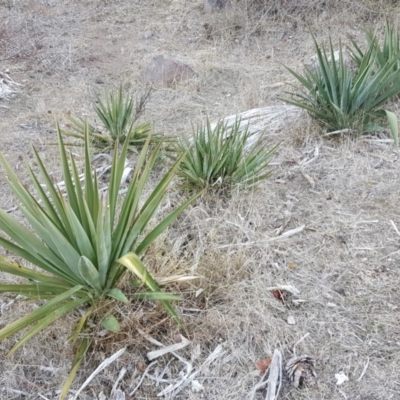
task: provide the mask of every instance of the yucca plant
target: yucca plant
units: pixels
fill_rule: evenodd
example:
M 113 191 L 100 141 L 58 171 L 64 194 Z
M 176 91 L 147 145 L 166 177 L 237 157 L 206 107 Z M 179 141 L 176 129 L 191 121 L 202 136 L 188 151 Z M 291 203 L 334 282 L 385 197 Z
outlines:
M 393 112 L 382 109 L 381 106 L 389 100 L 400 93 L 400 77 L 393 73 L 393 69 L 400 57 L 400 53 L 389 61 L 377 71 L 374 65 L 374 46 L 369 47 L 356 71 L 346 64 L 343 53 L 342 45 L 339 43 L 339 54 L 336 58 L 331 39 L 329 50 L 321 49 L 314 38 L 318 62 L 317 67 L 314 71 L 306 67 L 303 75 L 297 73 L 291 69 L 286 69 L 302 84 L 299 92 L 291 93 L 292 98 L 281 98 L 285 102 L 307 110 L 309 114 L 325 126 L 328 132 L 345 131 L 358 132 L 375 131 L 381 129 L 380 123 L 387 120 L 394 140 L 398 146 L 398 126 L 396 117 Z
M 371 56 L 377 70 L 384 68 L 387 63 L 394 59 L 397 60 L 392 69 L 395 74 L 399 69 L 399 65 L 400 43 L 398 31 L 395 27 L 390 24 L 387 19 L 384 33 L 382 46 L 381 45 L 376 31 L 366 28 L 365 32 L 368 48 L 372 48 Z M 350 39 L 354 49 L 350 49 L 351 55 L 358 66 L 360 66 L 365 56 L 368 56 L 367 52 L 364 52 L 353 39 Z
M 278 147 L 277 145 L 269 149 L 259 140 L 249 146 L 250 131 L 246 128 L 242 130 L 240 121 L 238 119 L 230 128 L 225 122 L 218 122 L 213 128 L 208 120 L 205 125 L 200 125 L 194 130 L 191 137 L 184 137 L 178 141 L 175 147 L 176 153 L 179 158 L 183 157 L 177 171 L 183 185 L 192 189 L 219 189 L 226 190 L 237 184 L 251 185 L 263 179 L 267 178 L 272 174 L 267 169 L 271 157 Z
M 124 95 L 121 85 L 117 92 L 109 92 L 105 94 L 105 100 L 97 99 L 93 106 L 94 110 L 102 123 L 102 127 L 98 130 L 93 126 L 89 124 L 89 134 L 93 142 L 93 145 L 103 151 L 113 147 L 115 142 L 123 143 L 128 136 L 129 138 L 129 150 L 136 152 L 143 146 L 150 135 L 152 143 L 157 143 L 165 139 L 159 134 L 151 134 L 151 125 L 149 122 L 138 124 L 137 121 L 143 110 L 149 96 L 149 92 L 144 95 L 137 103 L 132 96 Z M 86 125 L 86 121 L 80 118 L 72 118 L 71 116 L 69 125 L 72 130 L 63 130 L 63 134 L 72 137 L 83 140 Z
M 10 261 L 4 257 L 0 258 L 0 271 L 26 279 L 27 283 L 15 284 L 0 283 L 0 291 L 22 295 L 29 299 L 47 300 L 44 304 L 28 315 L 19 319 L 0 330 L 0 341 L 28 327 L 8 354 L 13 354 L 30 339 L 65 314 L 83 306 L 83 317 L 78 321 L 71 338 L 73 342 L 79 342 L 70 374 L 59 398 L 65 398 L 80 364 L 92 341 L 88 335 L 81 337 L 81 332 L 90 333 L 91 321 L 100 318 L 102 326 L 111 331 L 119 330 L 118 320 L 110 311 L 117 300 L 128 304 L 128 299 L 119 286 L 127 270 L 135 275 L 138 283 L 142 283 L 135 293 L 136 297 L 160 301 L 172 317 L 179 323 L 179 319 L 170 302 L 179 298 L 162 291 L 142 261 L 143 253 L 152 243 L 197 196 L 192 197 L 177 208 L 151 229 L 149 225 L 163 198 L 171 180 L 181 160 L 177 160 L 146 199 L 143 199 L 143 190 L 148 181 L 161 147 L 161 143 L 148 155 L 150 136 L 145 142 L 124 197 L 119 194 L 129 143 L 128 137 L 122 147 L 117 143 L 114 150 L 108 189 L 106 193 L 99 191 L 98 181 L 91 165 L 89 129 L 86 124 L 84 148 L 84 188 L 81 183 L 77 164 L 73 156 L 68 153 L 58 128 L 58 138 L 63 178 L 65 185 L 65 196 L 53 183 L 51 176 L 34 148 L 33 152 L 40 174 L 38 175 L 28 166 L 32 186 L 36 192 L 36 196 L 21 182 L 4 156 L 0 152 L 0 161 L 6 171 L 6 179 L 20 205 L 20 209 L 29 224 L 28 228 L 14 219 L 6 212 L 0 209 L 0 230 L 6 235 L 0 236 L 0 246 L 25 261 L 25 266 Z M 107 314 L 101 315 L 99 309 L 108 309 Z M 32 269 L 31 265 L 37 266 L 40 270 Z

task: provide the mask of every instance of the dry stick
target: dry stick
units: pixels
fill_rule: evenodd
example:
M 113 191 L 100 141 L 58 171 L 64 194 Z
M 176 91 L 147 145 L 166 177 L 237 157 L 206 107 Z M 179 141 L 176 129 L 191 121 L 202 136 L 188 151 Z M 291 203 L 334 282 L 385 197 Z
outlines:
M 312 189 L 316 188 L 315 187 L 315 182 L 313 178 L 309 175 L 307 174 L 302 170 L 300 170 L 300 171 L 303 176 L 309 183 Z
M 248 396 L 247 395 L 248 400 L 253 400 L 255 395 L 257 391 L 263 389 L 268 383 L 268 379 L 266 379 L 267 376 L 269 372 L 269 367 L 268 367 L 258 383 L 256 384 Z
M 180 356 L 178 354 L 171 350 L 170 346 L 168 346 L 169 348 L 169 352 L 173 355 L 185 365 L 187 370 L 186 374 L 183 379 L 187 379 L 185 378 L 192 372 L 193 368 L 191 364 L 187 360 Z M 160 342 L 153 338 L 149 335 L 137 327 L 137 331 L 149 341 L 157 346 L 161 347 L 165 346 Z M 151 380 L 153 378 L 148 374 L 146 369 L 146 371 L 144 375 L 148 375 Z M 181 335 L 183 343 L 184 341 L 183 339 L 188 340 L 185 338 Z M 163 351 L 165 349 L 163 349 L 159 351 Z M 144 376 L 143 376 L 141 381 L 143 380 Z M 149 352 L 146 356 L 148 357 Z M 190 341 L 188 341 L 189 345 Z M 171 387 L 171 385 L 167 387 Z M 135 390 L 137 389 L 136 387 Z
M 149 352 L 146 354 L 149 361 L 151 361 L 154 359 L 166 354 L 171 353 L 172 353 L 177 350 L 184 348 L 190 344 L 191 342 L 187 339 L 181 335 L 181 339 L 182 339 L 181 343 L 177 343 L 169 346 L 163 347 L 162 349 L 154 351 Z
M 144 372 L 139 382 L 132 392 L 131 391 L 130 396 L 134 396 L 132 395 L 138 390 L 141 385 L 141 384 L 148 372 L 151 367 L 157 363 L 157 361 L 152 361 L 154 362 L 150 363 Z
M 357 380 L 359 383 L 361 380 L 365 374 L 369 365 L 369 356 L 367 360 L 367 361 L 364 366 L 363 370 L 360 376 Z
M 122 348 L 114 354 L 108 358 L 104 360 L 88 378 L 76 393 L 72 400 L 76 400 L 81 392 L 82 392 L 95 376 L 108 366 L 118 358 L 125 352 L 126 348 Z
M 323 136 L 328 136 L 344 133 L 354 132 L 355 131 L 347 128 L 345 129 L 339 130 L 331 132 L 326 132 L 328 133 L 323 134 Z
M 393 221 L 391 219 L 390 221 L 394 229 L 399 236 L 400 236 L 400 233 L 397 227 Z
M 299 164 L 303 167 L 313 162 L 317 159 L 318 159 L 319 155 L 319 148 L 317 145 L 314 151 L 314 154 L 312 158 L 306 161 L 307 160 L 304 160 Z
M 265 400 L 277 400 L 280 391 L 282 379 L 282 355 L 279 350 L 275 350 L 272 359 L 269 369 L 269 373 L 268 384 L 267 394 Z
M 157 346 L 162 347 L 164 347 L 164 345 L 160 342 L 153 338 L 142 330 L 138 328 L 137 327 L 137 331 L 149 341 Z M 187 365 L 189 364 L 188 361 L 187 361 L 181 357 L 172 350 L 168 351 L 185 364 Z M 187 340 L 186 337 L 185 339 L 181 334 L 182 342 L 184 342 L 184 339 Z M 190 342 L 189 340 L 189 342 L 188 345 Z
M 243 243 L 231 244 L 226 245 L 218 246 L 219 249 L 224 248 L 235 246 L 248 246 L 260 244 L 268 243 L 288 238 L 303 231 L 305 227 L 305 225 L 300 226 L 300 227 L 287 231 L 279 236 L 277 237 L 270 238 L 265 240 L 256 241 Z
M 305 339 L 309 336 L 309 333 L 307 333 L 295 343 L 293 347 L 293 353 L 294 357 L 298 356 L 296 354 L 296 346 L 298 345 Z
M 122 379 L 127 371 L 126 368 L 122 368 L 117 379 L 114 384 L 111 391 L 111 395 L 113 395 L 115 391 L 116 393 L 117 387 L 119 383 Z
M 194 380 L 194 379 L 202 370 L 204 368 L 213 362 L 217 358 L 222 356 L 225 352 L 222 345 L 218 345 L 214 350 L 207 358 L 204 362 L 198 369 L 198 370 L 194 372 L 188 376 L 184 376 L 180 381 L 173 385 L 168 387 L 161 392 L 157 394 L 157 398 L 163 396 L 167 394 L 171 394 L 170 397 L 173 398 L 179 393 Z

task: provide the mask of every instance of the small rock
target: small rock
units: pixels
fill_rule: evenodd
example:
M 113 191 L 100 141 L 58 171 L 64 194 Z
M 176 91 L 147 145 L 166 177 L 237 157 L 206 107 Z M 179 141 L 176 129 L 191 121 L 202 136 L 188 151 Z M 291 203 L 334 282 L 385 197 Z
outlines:
M 122 390 L 118 389 L 114 391 L 112 391 L 111 395 L 111 399 L 109 400 L 124 400 L 126 399 L 126 395 L 125 394 Z
M 194 77 L 198 74 L 188 65 L 184 63 L 177 60 L 171 58 L 167 58 L 162 55 L 156 57 L 150 62 L 145 71 L 144 76 L 145 80 L 154 85 L 168 86 L 169 87 L 181 81 L 189 79 Z
M 148 30 L 144 32 L 143 37 L 143 38 L 147 40 L 148 39 L 149 39 L 155 35 L 153 34 L 155 34 L 153 30 Z
M 228 5 L 229 1 L 230 0 L 206 0 L 204 6 L 204 11 L 206 12 L 210 12 L 224 9 Z
M 295 325 L 296 321 L 295 323 L 295 318 L 293 316 L 289 316 L 287 319 L 287 323 L 290 325 Z
M 349 379 L 345 374 L 343 371 L 338 372 L 340 373 L 335 374 L 336 381 L 337 379 L 336 385 L 341 385 L 345 382 L 349 380 Z
M 98 78 L 95 78 L 95 83 L 98 84 L 104 84 L 104 80 L 100 77 L 96 77 Z
M 198 381 L 197 380 L 193 380 L 192 383 L 192 391 L 196 393 L 201 391 L 204 390 L 204 386 Z

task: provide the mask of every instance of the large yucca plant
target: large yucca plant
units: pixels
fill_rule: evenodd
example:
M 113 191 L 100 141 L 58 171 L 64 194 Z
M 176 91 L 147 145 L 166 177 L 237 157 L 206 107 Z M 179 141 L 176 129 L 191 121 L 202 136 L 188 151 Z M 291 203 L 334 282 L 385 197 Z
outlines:
M 177 157 L 183 157 L 178 169 L 177 174 L 180 178 L 183 185 L 192 189 L 228 189 L 237 184 L 251 185 L 270 176 L 271 172 L 267 168 L 272 155 L 277 150 L 278 146 L 269 149 L 259 140 L 248 146 L 251 133 L 247 128 L 243 129 L 239 120 L 231 126 L 221 121 L 212 127 L 208 120 L 205 125 L 199 125 L 190 137 L 185 136 L 178 141 L 175 147 Z
M 324 126 L 328 132 L 341 131 L 361 132 L 381 130 L 380 122 L 386 120 L 389 124 L 394 141 L 398 145 L 398 125 L 395 113 L 381 108 L 387 101 L 400 93 L 400 76 L 392 72 L 400 57 L 400 53 L 377 70 L 375 66 L 374 55 L 374 46 L 370 46 L 368 50 L 363 57 L 356 71 L 346 64 L 341 43 L 339 47 L 339 55 L 335 54 L 331 39 L 328 52 L 320 47 L 314 39 L 317 54 L 318 64 L 314 71 L 306 67 L 303 75 L 297 73 L 289 68 L 286 69 L 296 78 L 301 85 L 300 91 L 292 93 L 292 98 L 283 98 L 284 101 L 304 109 Z
M 180 159 L 173 165 L 146 199 L 142 199 L 143 191 L 151 173 L 161 147 L 161 143 L 148 155 L 150 137 L 145 142 L 124 197 L 119 194 L 121 181 L 124 172 L 129 142 L 127 138 L 119 152 L 119 144 L 115 146 L 108 189 L 106 193 L 99 192 L 98 181 L 92 168 L 89 145 L 89 130 L 86 124 L 84 151 L 84 188 L 80 180 L 79 170 L 74 157 L 66 150 L 60 131 L 58 135 L 62 172 L 66 190 L 65 195 L 55 186 L 49 173 L 35 149 L 33 151 L 40 175 L 39 176 L 28 166 L 32 187 L 36 192 L 36 196 L 21 182 L 4 156 L 0 152 L 0 161 L 6 171 L 6 179 L 20 205 L 20 209 L 27 221 L 29 228 L 18 222 L 5 211 L 0 209 L 0 230 L 6 235 L 0 236 L 0 246 L 25 261 L 25 266 L 10 261 L 4 257 L 0 257 L 0 271 L 26 279 L 27 283 L 15 284 L 0 283 L 0 292 L 16 293 L 30 299 L 47 300 L 44 304 L 28 315 L 12 323 L 0 330 L 0 341 L 28 327 L 8 354 L 13 354 L 30 339 L 66 313 L 84 305 L 83 316 L 78 322 L 71 338 L 73 342 L 79 341 L 69 377 L 63 388 L 60 398 L 65 398 L 79 366 L 91 343 L 90 336 L 81 338 L 81 332 L 88 333 L 90 319 L 99 318 L 99 305 L 111 305 L 103 308 L 109 310 L 115 299 L 127 303 L 128 299 L 118 286 L 127 270 L 132 272 L 147 290 L 137 290 L 135 296 L 153 300 L 159 300 L 175 320 L 180 321 L 170 302 L 177 297 L 163 292 L 143 263 L 141 258 L 144 252 L 151 244 L 196 197 L 189 199 L 149 230 L 149 224 L 160 203 L 179 164 Z M 108 312 L 100 317 L 103 326 L 110 331 L 116 331 L 120 328 L 116 317 Z M 32 269 L 31 265 L 37 266 L 40 270 Z

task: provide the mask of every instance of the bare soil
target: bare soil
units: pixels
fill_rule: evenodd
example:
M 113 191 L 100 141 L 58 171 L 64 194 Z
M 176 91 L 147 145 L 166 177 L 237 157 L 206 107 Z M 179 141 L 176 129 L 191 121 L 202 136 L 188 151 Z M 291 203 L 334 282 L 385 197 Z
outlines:
M 400 399 L 400 385 L 397 368 L 400 361 L 400 296 L 399 287 L 400 244 L 398 199 L 400 195 L 399 156 L 386 132 L 370 137 L 322 137 L 320 128 L 305 115 L 298 122 L 288 124 L 278 136 L 265 131 L 265 139 L 272 145 L 284 141 L 272 161 L 274 176 L 250 192 L 239 188 L 230 198 L 206 197 L 187 210 L 150 251 L 146 261 L 157 276 L 180 273 L 200 275 L 200 279 L 189 285 L 173 287 L 186 299 L 176 306 L 187 327 L 180 331 L 157 305 L 144 303 L 120 310 L 125 317 L 121 334 L 111 337 L 99 338 L 72 386 L 76 391 L 103 360 L 125 346 L 128 351 L 96 377 L 78 397 L 82 399 L 112 398 L 110 392 L 122 368 L 128 370 L 118 385 L 128 399 L 153 399 L 176 378 L 185 365 L 171 354 L 162 357 L 147 369 L 146 352 L 157 348 L 137 331 L 138 328 L 167 346 L 179 340 L 178 332 L 193 342 L 179 354 L 198 368 L 219 344 L 225 352 L 195 377 L 204 390 L 196 392 L 190 384 L 172 399 L 248 399 L 261 376 L 254 362 L 272 356 L 274 349 L 281 349 L 285 361 L 295 354 L 307 354 L 316 360 L 317 379 L 297 390 L 284 379 L 280 399 L 378 400 Z M 202 0 L 121 0 L 117 1 L 83 0 L 0 0 L 0 72 L 7 72 L 21 87 L 9 101 L 0 101 L 0 149 L 23 177 L 27 175 L 22 158 L 32 159 L 31 144 L 37 148 L 57 180 L 59 172 L 55 131 L 55 122 L 66 123 L 68 115 L 93 117 L 92 103 L 96 95 L 120 85 L 139 95 L 147 88 L 142 74 L 149 62 L 158 55 L 170 56 L 188 64 L 198 73 L 196 77 L 169 88 L 161 87 L 154 89 L 142 120 L 151 121 L 156 131 L 171 136 L 191 131 L 191 124 L 217 119 L 250 109 L 282 103 L 276 98 L 286 92 L 292 79 L 282 65 L 298 70 L 314 54 L 310 31 L 324 44 L 330 34 L 335 42 L 348 40 L 349 35 L 362 41 L 364 25 L 383 29 L 386 16 L 398 25 L 400 5 L 392 1 L 244 1 L 219 12 L 204 13 Z M 67 339 L 77 315 L 70 315 L 27 343 L 15 356 L 5 358 L 16 337 L 0 342 L 0 399 L 54 399 L 68 373 L 73 350 Z M 8 295 L 0 295 L 0 328 L 39 305 L 15 300 Z M 300 305 L 278 300 L 268 288 L 279 285 L 291 285 L 299 290 Z M 7 210 L 17 206 L 5 183 L 4 176 L 0 175 L 0 206 Z M 174 186 L 165 202 L 165 209 L 180 201 L 183 195 Z M 286 239 L 270 240 L 304 225 L 303 231 Z M 338 387 L 335 375 L 342 371 L 350 379 Z M 388 105 L 400 118 L 398 101 Z M 259 390 L 253 399 L 265 399 L 265 390 Z M 288 316 L 294 317 L 295 324 L 288 324 Z M 12 279 L 1 274 L 2 282 Z M 9 211 L 18 219 L 18 210 Z

